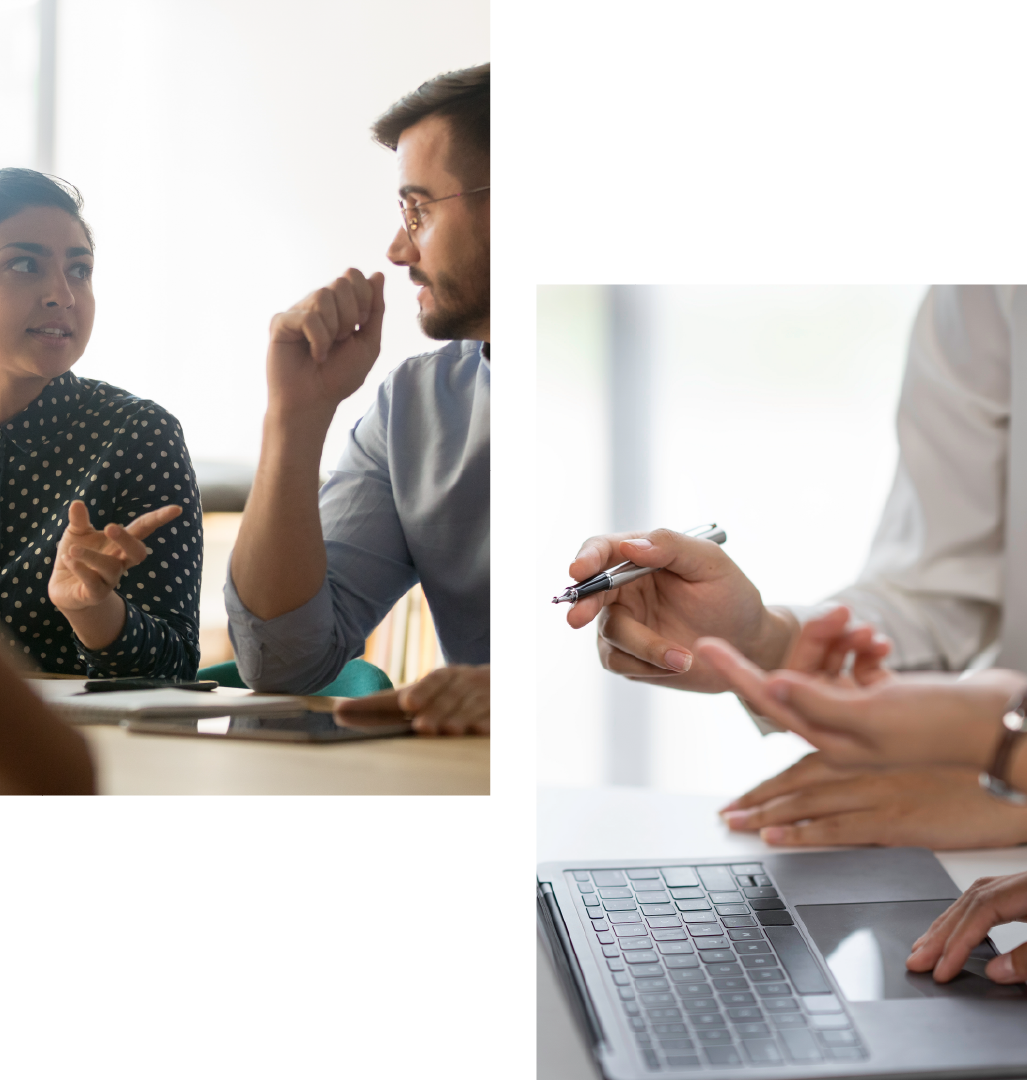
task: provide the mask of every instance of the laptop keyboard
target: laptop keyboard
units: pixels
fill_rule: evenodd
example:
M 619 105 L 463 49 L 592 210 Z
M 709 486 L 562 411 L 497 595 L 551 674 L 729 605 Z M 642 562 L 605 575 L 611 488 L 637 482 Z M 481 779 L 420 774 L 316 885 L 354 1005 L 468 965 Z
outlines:
M 602 954 L 612 995 L 620 1004 L 645 1061 L 651 1070 L 735 1065 L 763 1066 L 861 1060 L 865 1055 L 849 1017 L 828 984 L 780 895 L 760 863 L 734 865 L 567 871 L 570 887 L 576 891 L 584 923 L 591 925 L 595 949 Z

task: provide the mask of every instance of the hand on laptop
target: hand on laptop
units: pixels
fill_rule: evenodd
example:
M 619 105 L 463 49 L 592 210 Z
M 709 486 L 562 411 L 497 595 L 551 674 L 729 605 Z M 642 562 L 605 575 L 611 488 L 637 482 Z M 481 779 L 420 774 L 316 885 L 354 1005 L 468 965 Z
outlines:
M 1027 841 L 1027 810 L 996 799 L 980 788 L 976 769 L 961 767 L 904 768 L 849 768 L 830 765 L 819 752 L 813 753 L 729 803 L 720 813 L 732 831 L 758 832 L 765 843 L 781 847 L 839 845 L 923 846 L 936 850 L 1014 846 Z
M 126 527 L 111 523 L 99 531 L 92 526 L 87 506 L 79 499 L 69 504 L 67 527 L 59 543 L 48 588 L 49 599 L 68 619 L 80 639 L 88 649 L 101 649 L 121 635 L 125 620 L 125 604 L 114 591 L 126 570 L 143 562 L 150 552 L 143 541 L 149 535 L 181 514 L 182 506 L 169 505 L 139 516 Z
M 646 576 L 618 589 L 588 597 L 572 606 L 567 616 L 568 623 L 577 630 L 598 617 L 599 656 L 604 668 L 627 677 L 681 689 L 717 693 L 729 688 L 722 676 L 699 659 L 693 662 L 692 644 L 701 636 L 719 636 L 731 642 L 746 656 L 765 669 L 779 667 L 798 631 L 798 623 L 789 611 L 765 608 L 757 589 L 717 544 L 660 528 L 650 533 L 621 534 L 593 537 L 585 541 L 570 568 L 571 577 L 578 582 L 628 559 L 642 566 L 664 566 L 663 572 Z
M 1000 718 L 1010 699 L 1022 692 L 1027 681 L 1022 674 L 993 668 L 958 681 L 950 674 L 936 673 L 902 677 L 878 671 L 869 685 L 861 686 L 850 680 L 829 680 L 794 671 L 763 672 L 725 642 L 706 638 L 696 643 L 696 652 L 730 684 L 756 711 L 795 732 L 822 751 L 826 759 L 839 765 L 942 764 L 983 766 L 991 759 L 1000 731 Z
M 488 735 L 490 728 L 490 666 L 452 665 L 435 670 L 417 682 L 399 690 L 385 691 L 362 698 L 348 699 L 336 705 L 336 713 L 343 722 L 348 715 L 380 710 L 399 712 L 411 718 L 414 731 L 423 735 Z
M 379 354 L 384 307 L 384 276 L 378 272 L 367 278 L 358 270 L 351 268 L 328 286 L 315 291 L 286 311 L 274 316 L 271 323 L 267 367 L 269 391 L 269 414 L 306 418 L 315 414 L 328 425 L 338 404 L 361 386 Z
M 935 981 L 947 982 L 959 973 L 974 947 L 982 942 L 992 927 L 1014 921 L 1027 921 L 1027 872 L 1014 875 L 977 879 L 957 901 L 932 923 L 929 929 L 915 942 L 906 964 L 910 970 L 918 972 L 933 971 Z M 993 958 L 985 969 L 985 974 L 995 982 L 1009 984 L 1027 982 L 1027 944 L 1023 944 L 1009 952 Z

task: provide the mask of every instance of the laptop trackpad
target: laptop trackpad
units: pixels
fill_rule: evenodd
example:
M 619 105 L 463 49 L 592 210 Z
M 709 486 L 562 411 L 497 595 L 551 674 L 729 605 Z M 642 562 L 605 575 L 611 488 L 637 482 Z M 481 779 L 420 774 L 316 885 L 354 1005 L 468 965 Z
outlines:
M 912 944 L 951 903 L 943 900 L 848 904 L 800 905 L 796 907 L 848 1001 L 865 1001 L 923 997 L 966 996 L 993 998 L 1026 998 L 1027 990 L 1023 985 L 1006 986 L 993 983 L 984 976 L 984 967 L 995 952 L 986 942 L 978 946 L 958 976 L 947 984 L 937 984 L 930 973 L 910 973 L 905 966 Z

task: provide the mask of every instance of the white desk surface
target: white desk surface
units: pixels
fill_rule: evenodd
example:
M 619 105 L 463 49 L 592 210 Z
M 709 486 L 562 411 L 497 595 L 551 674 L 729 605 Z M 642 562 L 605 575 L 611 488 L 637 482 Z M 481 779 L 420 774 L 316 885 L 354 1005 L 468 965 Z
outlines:
M 748 857 L 787 849 L 769 848 L 754 834 L 730 833 L 715 812 L 731 798 L 667 793 L 635 788 L 543 789 L 537 795 L 537 855 L 539 863 L 564 859 L 673 859 L 685 857 L 723 857 L 743 861 Z M 541 944 L 538 950 L 537 1003 L 538 1080 L 595 1080 L 598 1075 Z M 937 856 L 961 890 L 981 876 L 1027 871 L 1027 846 L 1017 848 L 943 852 Z M 1007 950 L 1027 940 L 1027 925 L 1019 923 L 993 929 L 991 936 L 1001 950 Z

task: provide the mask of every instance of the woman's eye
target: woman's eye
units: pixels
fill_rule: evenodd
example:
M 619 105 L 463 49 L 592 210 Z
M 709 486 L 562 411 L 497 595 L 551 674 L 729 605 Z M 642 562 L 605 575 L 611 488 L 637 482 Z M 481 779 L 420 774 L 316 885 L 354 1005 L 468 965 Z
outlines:
M 92 267 L 85 264 L 75 264 L 69 271 L 70 276 L 83 280 L 88 280 L 92 274 Z
M 31 258 L 27 256 L 14 260 L 8 267 L 17 272 L 25 273 L 34 272 L 36 268 L 35 261 Z

